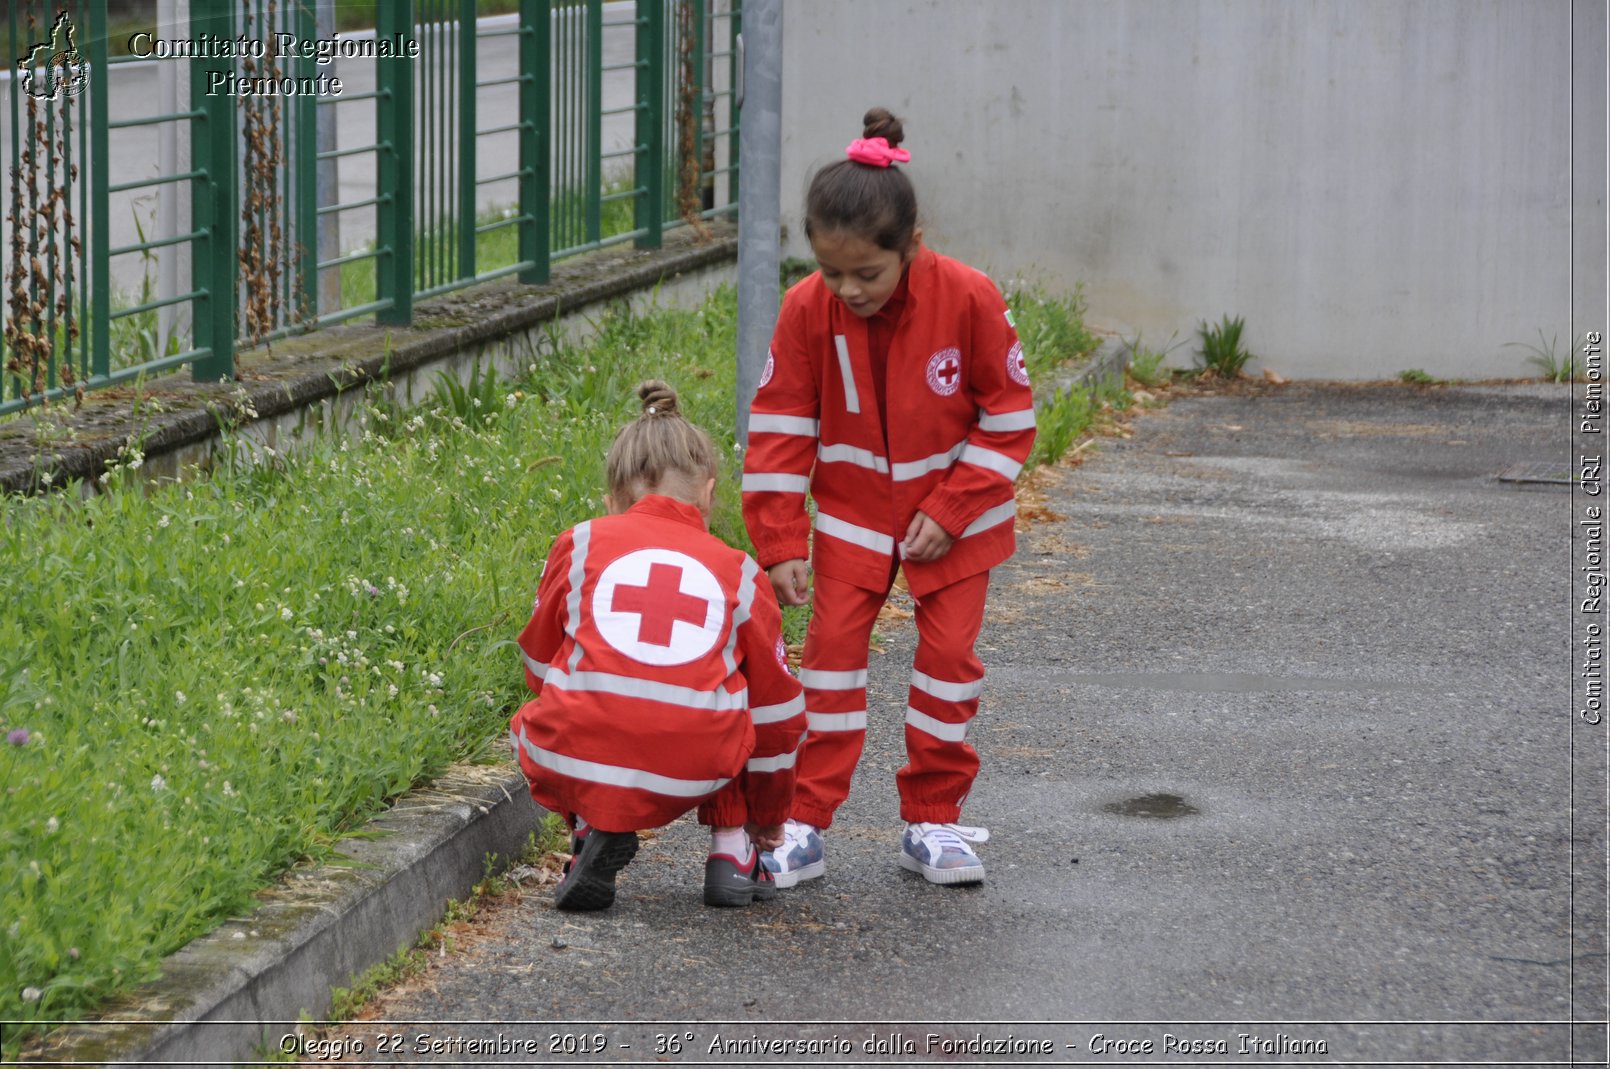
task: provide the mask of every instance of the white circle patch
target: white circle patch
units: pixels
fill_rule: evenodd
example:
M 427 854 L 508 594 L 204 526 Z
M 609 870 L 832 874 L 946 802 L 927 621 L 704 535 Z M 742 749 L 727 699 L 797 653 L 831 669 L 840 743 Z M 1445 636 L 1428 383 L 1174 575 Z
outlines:
M 771 380 L 773 376 L 775 368 L 775 362 L 773 354 L 768 349 L 767 359 L 761 376 L 758 385 L 760 387 L 765 387 Z
M 721 637 L 726 619 L 726 599 L 718 580 L 702 563 L 687 555 L 664 548 L 633 551 L 611 562 L 600 576 L 592 598 L 593 619 L 598 630 L 612 647 L 636 661 L 657 666 L 687 664 L 711 652 Z
M 962 376 L 960 351 L 955 348 L 946 348 L 934 353 L 927 364 L 926 379 L 931 389 L 940 396 L 950 396 L 960 388 Z
M 1006 355 L 1006 369 L 1011 379 L 1021 385 L 1028 386 L 1029 380 L 1023 348 L 1021 342 L 1015 341 Z

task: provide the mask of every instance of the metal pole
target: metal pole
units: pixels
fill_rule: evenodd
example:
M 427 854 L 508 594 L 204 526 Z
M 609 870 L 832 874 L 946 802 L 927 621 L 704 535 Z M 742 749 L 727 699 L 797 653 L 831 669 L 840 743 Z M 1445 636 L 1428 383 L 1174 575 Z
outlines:
M 317 217 L 317 250 L 314 272 L 317 260 L 338 258 L 342 253 L 340 238 L 340 212 L 330 212 Z M 333 205 L 340 202 L 339 181 L 339 158 L 331 158 L 316 161 L 316 205 Z M 337 268 L 328 270 L 319 275 L 317 282 L 317 313 L 323 315 L 341 309 L 341 271 Z M 335 152 L 338 148 L 338 117 L 340 108 L 327 105 L 321 113 L 314 107 L 318 153 Z M 335 32 L 334 0 L 317 0 L 316 15 L 316 35 L 319 40 L 331 40 Z M 329 69 L 331 74 L 336 74 L 336 66 L 333 62 Z
M 749 409 L 760 378 L 779 309 L 779 234 L 783 0 L 745 0 L 743 11 L 743 53 L 740 142 L 743 176 L 739 196 L 737 367 L 737 438 L 746 447 Z
M 238 227 L 240 186 L 239 157 L 240 134 L 233 97 L 207 94 L 208 73 L 234 74 L 234 58 L 211 56 L 190 61 L 192 122 L 190 139 L 192 169 L 204 173 L 192 185 L 192 227 L 208 235 L 199 243 L 200 255 L 192 254 L 193 289 L 205 293 L 205 317 L 196 317 L 195 342 L 211 354 L 191 363 L 194 381 L 228 381 L 235 377 L 234 355 L 237 301 L 239 292 Z M 233 4 L 191 6 L 191 34 L 195 41 L 211 33 L 222 39 L 234 40 L 237 23 Z M 96 117 L 97 130 L 106 131 L 105 112 Z M 104 317 L 97 315 L 96 330 L 103 330 Z M 96 159 L 106 159 L 103 140 Z M 96 301 L 105 300 L 103 293 L 97 292 Z M 97 269 L 104 258 L 96 255 Z M 104 102 L 104 92 L 95 98 Z
M 377 299 L 390 302 L 389 307 L 377 312 L 376 323 L 406 324 L 412 321 L 412 299 L 415 283 L 414 122 L 415 118 L 414 65 L 407 57 L 376 59 L 377 105 L 377 132 L 383 147 L 378 157 L 377 194 L 383 199 L 376 216 L 381 251 L 377 264 Z M 414 33 L 414 0 L 397 0 L 377 6 L 377 35 L 381 40 Z
M 520 72 L 520 147 L 521 177 L 519 181 L 521 221 L 519 228 L 520 260 L 532 264 L 518 275 L 522 283 L 548 282 L 551 241 L 550 203 L 552 130 L 551 113 L 551 49 L 552 13 L 550 0 L 521 0 Z
M 156 238 L 163 241 L 171 240 L 187 228 L 183 222 L 190 218 L 189 191 L 187 183 L 166 183 L 158 187 L 158 219 Z M 158 254 L 158 298 L 168 300 L 180 294 L 180 279 L 189 277 L 190 248 L 188 242 L 163 247 Z M 158 345 L 155 356 L 160 358 L 170 352 L 169 339 L 178 333 L 177 350 L 189 349 L 190 314 L 188 305 L 167 305 L 158 310 Z M 180 113 L 188 107 L 188 86 L 180 84 L 184 68 L 180 63 L 159 63 L 157 69 L 161 114 Z M 188 142 L 188 130 L 178 123 L 163 123 L 157 128 L 161 175 L 176 174 L 186 169 L 180 166 L 180 138 Z M 157 13 L 161 36 L 171 40 L 187 37 L 189 22 L 189 0 L 158 0 Z
M 641 0 L 637 5 L 637 61 L 634 91 L 636 99 L 636 153 L 634 157 L 634 185 L 644 191 L 635 200 L 635 228 L 646 232 L 635 242 L 638 247 L 652 248 L 661 246 L 664 215 L 665 137 L 666 83 L 665 34 L 665 0 Z

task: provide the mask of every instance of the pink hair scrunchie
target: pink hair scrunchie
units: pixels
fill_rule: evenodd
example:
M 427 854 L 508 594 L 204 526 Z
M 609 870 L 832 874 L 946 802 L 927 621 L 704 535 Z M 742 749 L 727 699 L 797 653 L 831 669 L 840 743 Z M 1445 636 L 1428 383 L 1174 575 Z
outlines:
M 885 137 L 857 138 L 846 149 L 847 158 L 859 163 L 886 168 L 896 162 L 908 162 L 911 158 L 909 151 L 896 147 L 891 147 Z

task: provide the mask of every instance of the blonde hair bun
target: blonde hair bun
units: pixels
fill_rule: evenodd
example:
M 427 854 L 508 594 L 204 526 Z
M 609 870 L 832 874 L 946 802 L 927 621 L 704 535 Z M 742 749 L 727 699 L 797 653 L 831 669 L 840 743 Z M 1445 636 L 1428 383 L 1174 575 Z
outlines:
M 674 415 L 679 413 L 678 397 L 674 388 L 662 380 L 647 380 L 638 385 L 636 392 L 641 401 L 645 415 Z

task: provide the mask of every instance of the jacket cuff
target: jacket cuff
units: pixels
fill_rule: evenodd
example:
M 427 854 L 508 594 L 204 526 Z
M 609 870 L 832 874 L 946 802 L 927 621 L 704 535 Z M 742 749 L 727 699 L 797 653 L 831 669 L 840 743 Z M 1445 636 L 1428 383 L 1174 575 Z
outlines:
M 755 560 L 764 571 L 776 565 L 791 560 L 809 560 L 809 546 L 806 542 L 789 540 L 756 545 Z
M 960 500 L 954 496 L 943 493 L 942 489 L 936 489 L 919 505 L 919 510 L 927 515 L 954 539 L 959 539 L 966 528 L 983 510 L 968 507 Z

